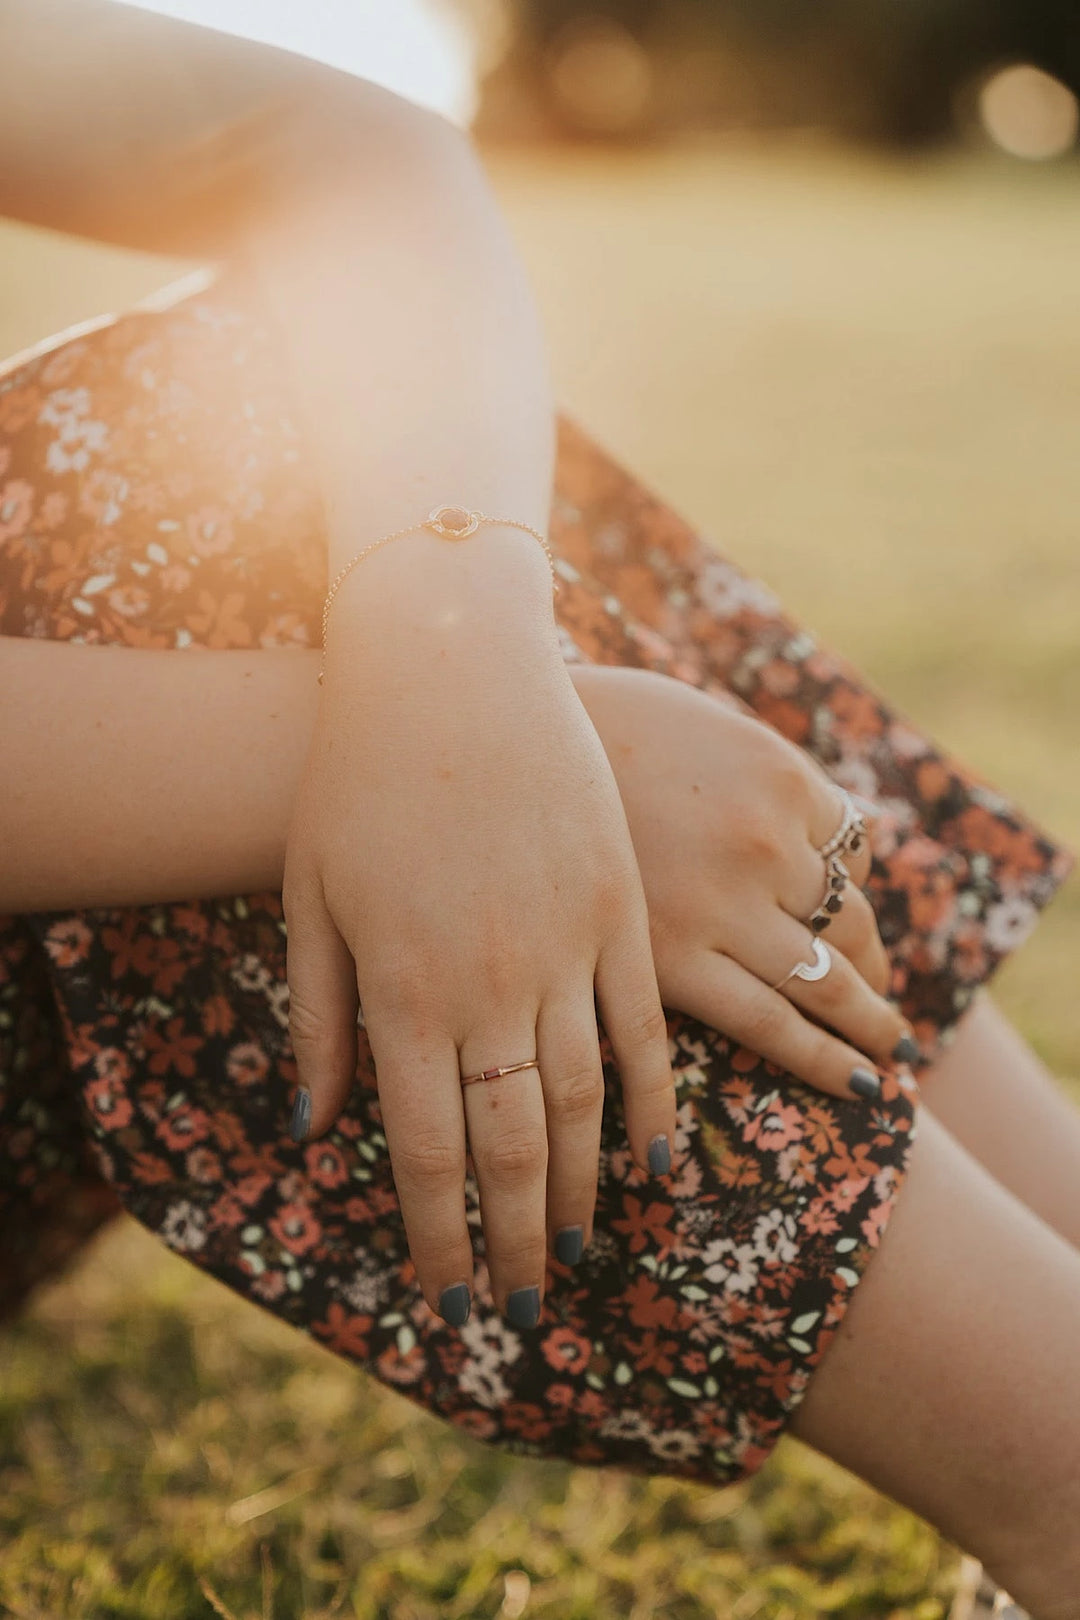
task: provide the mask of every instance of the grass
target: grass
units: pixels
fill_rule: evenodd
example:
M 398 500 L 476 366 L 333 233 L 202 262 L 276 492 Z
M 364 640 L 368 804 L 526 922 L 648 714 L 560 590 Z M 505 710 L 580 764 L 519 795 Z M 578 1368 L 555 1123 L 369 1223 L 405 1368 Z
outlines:
M 780 586 L 787 601 L 916 717 L 1073 845 L 1080 845 L 1078 586 L 1074 516 L 1080 504 L 1076 173 L 957 158 L 907 167 L 789 142 L 737 147 L 714 141 L 646 155 L 499 153 L 490 167 L 543 302 L 561 401 L 746 565 Z M 449 1620 L 526 1615 L 551 1620 L 808 1620 L 825 1615 L 943 1620 L 958 1558 L 927 1526 L 790 1440 L 752 1481 L 727 1491 L 511 1459 L 454 1433 L 193 1272 L 125 1221 L 0 1340 L 0 1613 L 26 1620 L 91 1617 Z M 163 267 L 7 227 L 0 234 L 0 353 L 150 289 Z M 1075 881 L 1000 980 L 1000 1000 L 1067 1083 L 1080 1075 L 1080 1026 L 1073 989 L 1080 893 Z

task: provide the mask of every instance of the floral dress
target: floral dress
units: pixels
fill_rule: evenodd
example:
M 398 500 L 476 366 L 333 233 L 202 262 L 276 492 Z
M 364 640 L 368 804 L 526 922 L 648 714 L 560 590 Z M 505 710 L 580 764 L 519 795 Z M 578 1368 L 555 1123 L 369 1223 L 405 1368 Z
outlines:
M 904 1181 L 919 1096 L 910 1070 L 887 1069 L 878 1103 L 824 1096 L 688 1015 L 668 1015 L 679 1116 L 670 1175 L 651 1179 L 630 1162 L 616 1067 L 603 1040 L 606 1093 L 594 1240 L 575 1269 L 552 1259 L 541 1321 L 532 1332 L 511 1328 L 491 1302 L 474 1177 L 465 1186 L 477 1273 L 472 1318 L 457 1330 L 424 1303 L 407 1250 L 365 1039 L 351 1103 L 327 1138 L 299 1146 L 288 1135 L 297 1074 L 288 1039 L 284 920 L 278 893 L 0 919 L 0 1290 L 8 1311 L 121 1205 L 178 1253 L 454 1425 L 518 1453 L 730 1483 L 760 1467 L 801 1400 L 879 1243 Z M 271 328 L 239 271 L 62 336 L 0 372 L 0 634 L 142 648 L 315 646 L 327 566 L 321 507 Z M 817 758 L 836 781 L 880 804 L 869 893 L 892 964 L 892 986 L 929 1062 L 1000 959 L 1024 938 L 1071 863 L 1019 810 L 940 751 L 677 514 L 562 416 L 550 531 L 561 585 L 556 607 L 566 659 L 650 668 L 736 699 Z

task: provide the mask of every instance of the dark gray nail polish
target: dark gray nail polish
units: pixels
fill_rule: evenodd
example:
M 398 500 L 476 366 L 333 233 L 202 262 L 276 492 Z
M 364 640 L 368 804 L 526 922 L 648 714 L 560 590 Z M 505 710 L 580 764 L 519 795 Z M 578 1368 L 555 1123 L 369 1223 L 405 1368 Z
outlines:
M 516 1289 L 508 1297 L 505 1310 L 506 1319 L 515 1327 L 526 1329 L 536 1327 L 540 1316 L 540 1305 L 539 1288 L 535 1286 Z
M 868 1100 L 875 1100 L 880 1096 L 881 1088 L 881 1082 L 879 1077 L 871 1071 L 861 1068 L 856 1068 L 852 1073 L 849 1080 L 849 1085 L 852 1092 L 857 1095 Z
M 298 1143 L 303 1141 L 307 1136 L 311 1119 L 311 1097 L 308 1091 L 301 1089 L 297 1094 L 290 1124 L 290 1134 L 293 1140 Z
M 468 1285 L 463 1282 L 446 1287 L 440 1295 L 438 1311 L 440 1316 L 452 1327 L 462 1327 L 468 1320 L 471 1309 L 471 1295 Z
M 669 1143 L 666 1135 L 658 1135 L 651 1140 L 648 1149 L 648 1161 L 650 1172 L 657 1176 L 665 1175 L 670 1172 L 671 1156 Z
M 917 1061 L 921 1055 L 919 1046 L 911 1036 L 905 1035 L 898 1041 L 891 1054 L 893 1061 L 906 1064 L 911 1064 Z
M 564 1265 L 573 1266 L 579 1262 L 582 1256 L 584 1247 L 583 1228 L 580 1224 L 560 1229 L 555 1236 L 554 1251 L 557 1259 Z

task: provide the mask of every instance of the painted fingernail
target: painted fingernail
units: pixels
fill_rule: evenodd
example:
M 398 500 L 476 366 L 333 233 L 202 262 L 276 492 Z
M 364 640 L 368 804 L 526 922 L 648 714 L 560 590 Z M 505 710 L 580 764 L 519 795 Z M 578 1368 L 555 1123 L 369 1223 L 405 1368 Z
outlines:
M 292 1139 L 298 1143 L 303 1141 L 307 1136 L 311 1119 L 311 1097 L 308 1091 L 301 1089 L 297 1094 L 289 1128 Z
M 893 1060 L 898 1063 L 911 1064 L 917 1061 L 920 1056 L 920 1049 L 916 1041 L 909 1035 L 904 1035 L 897 1043 L 891 1055 Z
M 671 1157 L 669 1142 L 666 1135 L 658 1135 L 651 1140 L 648 1149 L 648 1161 L 650 1172 L 657 1176 L 665 1175 L 670 1171 Z
M 558 1231 L 555 1238 L 554 1249 L 556 1257 L 563 1265 L 574 1266 L 579 1262 L 582 1256 L 584 1246 L 583 1227 L 579 1225 L 565 1227 Z
M 868 1100 L 875 1100 L 880 1096 L 881 1088 L 881 1082 L 879 1077 L 871 1071 L 860 1067 L 855 1069 L 852 1073 L 849 1080 L 849 1087 L 853 1093 Z
M 471 1309 L 471 1295 L 468 1285 L 464 1282 L 445 1288 L 440 1295 L 438 1313 L 452 1327 L 462 1327 L 468 1320 Z
M 508 1297 L 504 1315 L 513 1326 L 524 1329 L 536 1327 L 540 1316 L 540 1305 L 539 1288 L 535 1286 L 515 1290 Z

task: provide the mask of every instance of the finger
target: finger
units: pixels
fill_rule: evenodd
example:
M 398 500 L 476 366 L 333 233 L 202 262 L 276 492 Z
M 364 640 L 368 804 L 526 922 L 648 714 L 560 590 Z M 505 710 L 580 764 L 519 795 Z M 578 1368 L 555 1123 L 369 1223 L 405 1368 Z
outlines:
M 320 881 L 313 878 L 288 884 L 283 899 L 287 933 L 287 976 L 289 992 L 289 1032 L 298 1071 L 299 1087 L 290 1129 L 297 1142 L 322 1133 L 335 1122 L 347 1100 L 356 1076 L 358 997 L 353 959 L 324 905 Z
M 856 1096 L 871 1102 L 881 1089 L 873 1062 L 865 1054 L 806 1018 L 793 1004 L 729 957 L 705 950 L 683 959 L 667 992 L 673 1005 L 721 1032 L 762 1058 L 822 1091 L 849 1100 Z
M 816 773 L 816 787 L 812 795 L 810 842 L 818 852 L 840 829 L 844 822 L 849 798 L 868 822 L 863 806 L 822 773 Z M 853 882 L 861 889 L 868 880 L 872 858 L 868 836 L 865 832 L 857 839 L 857 847 L 849 846 L 839 852 Z
M 907 1024 L 895 1007 L 876 993 L 842 953 L 830 946 L 831 966 L 825 977 L 811 982 L 793 976 L 782 985 L 780 993 L 801 1010 L 841 1035 L 854 1046 L 881 1062 L 889 1061 L 909 1032 Z M 808 960 L 811 953 L 804 946 L 802 960 Z
M 482 1223 L 493 1298 L 512 1326 L 534 1328 L 540 1317 L 546 1268 L 546 1194 L 548 1143 L 544 1096 L 538 1069 L 526 1069 L 507 1076 L 470 1083 L 463 1091 L 468 1136 L 480 1197 Z M 459 1052 L 462 1076 L 530 1059 L 536 1052 L 535 1020 L 508 1016 L 493 1027 L 471 1033 Z
M 844 955 L 860 975 L 878 995 L 886 995 L 890 989 L 892 976 L 891 962 L 878 930 L 876 916 L 868 898 L 850 884 L 844 893 L 844 903 L 828 931 L 828 943 Z
M 590 997 L 544 1003 L 537 1022 L 537 1047 L 546 1115 L 549 1156 L 547 1186 L 547 1231 L 550 1251 L 564 1264 L 576 1265 L 591 1238 L 598 1176 L 604 1093 L 604 1081 L 594 1002 Z
M 676 1099 L 668 1047 L 667 1025 L 658 989 L 645 917 L 626 927 L 603 949 L 595 970 L 595 992 L 601 1015 L 620 1073 L 628 1140 L 633 1160 L 646 1174 L 667 1175 L 675 1142 Z
M 851 876 L 838 892 L 829 895 L 837 906 L 829 912 L 823 907 L 827 894 L 825 865 L 817 851 L 805 846 L 792 860 L 790 873 L 778 900 L 789 916 L 809 927 L 811 916 L 826 917 L 825 925 L 814 930 L 845 955 L 878 994 L 885 994 L 891 982 L 891 965 L 879 934 L 873 910 Z
M 419 1284 L 429 1306 L 452 1325 L 461 1326 L 468 1317 L 473 1281 L 473 1259 L 465 1209 L 466 1133 L 456 1045 L 446 1032 L 422 1025 L 409 1026 L 368 999 L 364 1018 L 375 1061 L 381 1117 L 409 1248 Z

